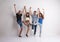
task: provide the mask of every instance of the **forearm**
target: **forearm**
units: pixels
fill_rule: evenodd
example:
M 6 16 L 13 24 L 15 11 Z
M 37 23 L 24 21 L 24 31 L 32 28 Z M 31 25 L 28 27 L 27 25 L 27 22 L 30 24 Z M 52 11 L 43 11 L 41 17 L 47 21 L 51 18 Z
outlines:
M 38 14 L 41 13 L 39 8 L 38 7 L 37 12 Z
M 29 12 L 31 16 L 32 15 L 32 11 L 30 6 Z
M 16 4 L 14 4 L 14 9 L 16 14 L 17 13 L 16 6 Z
M 26 6 L 24 6 L 24 12 L 26 15 L 27 9 L 26 11 Z
M 43 14 L 45 14 L 45 10 L 43 8 L 42 11 L 43 9 Z

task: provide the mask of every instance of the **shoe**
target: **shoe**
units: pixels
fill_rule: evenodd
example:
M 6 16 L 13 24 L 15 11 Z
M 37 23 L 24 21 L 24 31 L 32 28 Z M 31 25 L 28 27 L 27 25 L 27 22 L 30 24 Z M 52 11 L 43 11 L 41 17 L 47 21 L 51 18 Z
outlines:
M 28 37 L 27 33 L 26 36 L 27 37 Z
M 19 35 L 19 37 L 23 37 L 21 36 Z

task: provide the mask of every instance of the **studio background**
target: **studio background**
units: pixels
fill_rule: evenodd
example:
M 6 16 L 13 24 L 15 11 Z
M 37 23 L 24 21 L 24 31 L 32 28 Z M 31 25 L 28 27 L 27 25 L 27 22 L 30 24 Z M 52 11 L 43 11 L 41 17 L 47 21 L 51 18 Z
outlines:
M 31 5 L 32 9 L 33 10 L 37 10 L 37 8 L 40 8 L 42 10 L 43 7 L 45 10 L 45 12 L 44 17 L 45 17 L 43 22 L 42 35 L 43 36 L 60 36 L 60 0 L 0 0 L 0 36 L 17 36 L 17 31 L 18 25 L 16 21 L 15 13 L 13 5 L 14 5 L 15 2 L 17 10 L 17 12 L 20 8 L 21 10 L 25 4 L 28 10 Z M 24 33 L 24 32 L 23 31 L 23 33 Z

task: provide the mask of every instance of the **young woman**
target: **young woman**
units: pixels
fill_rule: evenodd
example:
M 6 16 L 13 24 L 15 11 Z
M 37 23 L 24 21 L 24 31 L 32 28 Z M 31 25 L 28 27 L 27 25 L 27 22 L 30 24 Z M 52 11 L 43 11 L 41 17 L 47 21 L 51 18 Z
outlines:
M 30 16 L 29 12 L 26 11 L 26 6 L 24 6 L 25 13 L 24 18 L 24 23 L 27 27 L 26 37 L 27 36 L 28 38 L 28 35 L 30 28 L 29 29 L 30 25 Z
M 18 13 L 16 9 L 16 4 L 14 4 L 15 13 L 16 13 L 17 22 L 20 26 L 19 33 L 19 37 L 21 37 L 22 29 L 23 31 L 22 24 L 22 15 L 23 11 L 19 10 Z
M 43 15 L 41 12 L 39 8 L 38 9 L 38 16 L 39 20 L 38 20 L 40 28 L 40 35 L 41 37 L 42 27 L 44 16 L 44 14 L 43 16 L 44 12 L 43 13 Z

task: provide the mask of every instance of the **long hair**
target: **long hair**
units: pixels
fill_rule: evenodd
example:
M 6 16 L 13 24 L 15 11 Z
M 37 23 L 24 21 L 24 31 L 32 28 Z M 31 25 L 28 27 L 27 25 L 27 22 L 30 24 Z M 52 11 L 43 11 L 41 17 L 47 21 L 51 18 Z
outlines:
M 26 17 L 28 13 L 28 18 L 29 16 L 30 18 L 29 13 L 29 12 L 26 13 Z
M 40 16 L 38 17 L 42 17 L 40 18 L 44 19 L 44 15 L 41 13 L 39 13 Z

